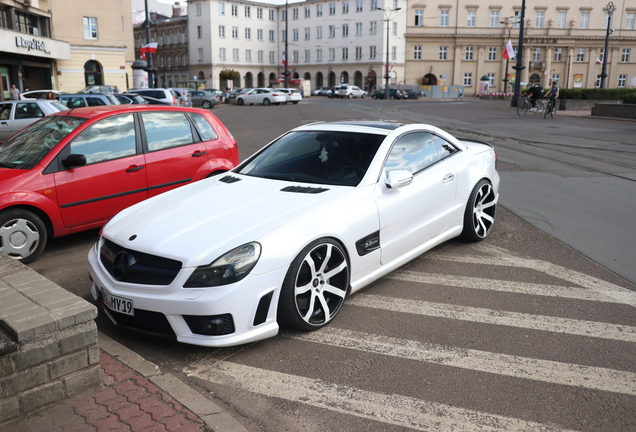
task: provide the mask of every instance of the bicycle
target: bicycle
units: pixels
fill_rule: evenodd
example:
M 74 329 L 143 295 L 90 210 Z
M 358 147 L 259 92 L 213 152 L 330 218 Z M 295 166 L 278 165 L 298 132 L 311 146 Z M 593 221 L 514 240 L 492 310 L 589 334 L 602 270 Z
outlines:
M 549 114 L 552 118 L 556 115 L 557 108 L 556 110 L 556 100 L 554 99 L 549 99 L 549 100 L 544 112 L 544 118 L 547 118 Z
M 517 112 L 519 116 L 524 116 L 527 112 L 533 108 L 532 102 L 529 98 L 525 96 L 521 96 L 518 100 L 517 107 Z M 545 103 L 540 100 L 536 100 L 535 103 L 534 109 L 532 112 L 536 115 L 543 113 L 545 109 Z

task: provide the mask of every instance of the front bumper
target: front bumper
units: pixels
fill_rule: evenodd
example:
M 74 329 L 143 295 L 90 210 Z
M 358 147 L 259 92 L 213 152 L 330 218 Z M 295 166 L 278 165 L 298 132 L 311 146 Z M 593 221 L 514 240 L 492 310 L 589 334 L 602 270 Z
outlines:
M 208 288 L 182 288 L 183 283 L 193 271 L 182 270 L 172 284 L 167 286 L 142 285 L 118 282 L 106 271 L 99 259 L 99 253 L 97 243 L 90 251 L 88 257 L 88 270 L 93 282 L 91 293 L 95 301 L 99 302 L 106 312 L 109 319 L 119 326 L 146 333 L 174 335 L 179 342 L 210 347 L 222 347 L 244 344 L 275 336 L 279 329 L 276 319 L 280 288 L 286 272 L 285 267 L 259 276 L 249 275 L 244 279 L 234 284 Z M 218 317 L 226 321 L 229 314 L 234 330 L 228 334 L 210 335 L 202 334 L 192 322 L 207 317 Z M 133 317 L 112 310 L 102 303 L 102 293 L 105 288 L 110 295 L 132 301 L 135 316 Z

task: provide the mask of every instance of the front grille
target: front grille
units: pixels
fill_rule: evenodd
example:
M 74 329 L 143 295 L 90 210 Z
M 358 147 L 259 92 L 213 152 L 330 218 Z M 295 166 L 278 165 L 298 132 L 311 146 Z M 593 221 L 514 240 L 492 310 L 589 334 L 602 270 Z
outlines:
M 131 330 L 135 330 L 145 332 L 155 333 L 168 336 L 176 336 L 165 315 L 161 313 L 139 309 L 134 309 L 134 316 L 127 315 L 108 309 L 107 312 L 117 324 Z
M 144 285 L 170 285 L 181 269 L 182 265 L 180 261 L 143 253 L 122 247 L 106 239 L 105 239 L 100 251 L 100 261 L 111 276 L 118 281 Z

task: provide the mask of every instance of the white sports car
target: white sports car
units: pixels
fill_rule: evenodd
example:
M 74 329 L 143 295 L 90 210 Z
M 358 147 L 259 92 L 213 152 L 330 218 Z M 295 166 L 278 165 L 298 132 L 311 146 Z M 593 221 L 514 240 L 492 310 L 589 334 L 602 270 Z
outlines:
M 482 241 L 491 231 L 495 217 L 499 183 L 494 149 L 486 143 L 456 138 L 433 126 L 379 121 L 306 124 L 282 135 L 230 172 L 170 191 L 135 205 L 116 215 L 105 227 L 88 257 L 93 295 L 116 325 L 134 330 L 173 337 L 184 343 L 218 347 L 244 344 L 277 335 L 281 324 L 304 330 L 320 329 L 334 319 L 348 296 L 437 245 L 459 235 L 470 241 Z

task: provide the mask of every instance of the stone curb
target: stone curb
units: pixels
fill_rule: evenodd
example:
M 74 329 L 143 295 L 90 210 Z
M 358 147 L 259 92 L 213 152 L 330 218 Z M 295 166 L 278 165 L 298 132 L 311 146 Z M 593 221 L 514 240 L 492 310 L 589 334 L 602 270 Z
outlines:
M 99 331 L 98 339 L 100 348 L 138 373 L 145 377 L 166 392 L 172 397 L 203 420 L 205 424 L 216 432 L 249 432 L 243 426 L 216 404 L 199 393 L 173 375 L 168 373 L 164 374 L 156 364 L 146 360 L 136 353 Z

